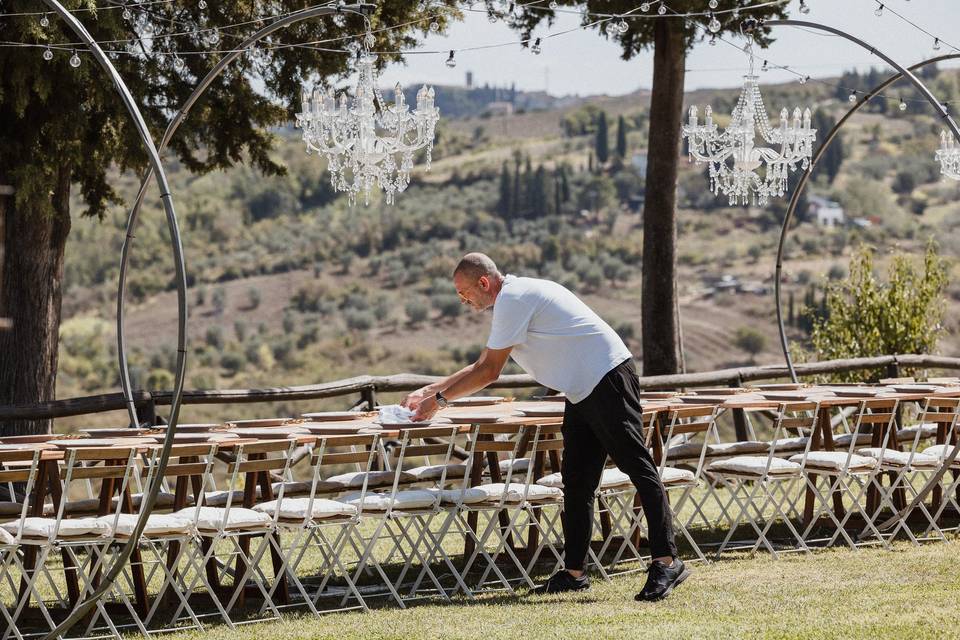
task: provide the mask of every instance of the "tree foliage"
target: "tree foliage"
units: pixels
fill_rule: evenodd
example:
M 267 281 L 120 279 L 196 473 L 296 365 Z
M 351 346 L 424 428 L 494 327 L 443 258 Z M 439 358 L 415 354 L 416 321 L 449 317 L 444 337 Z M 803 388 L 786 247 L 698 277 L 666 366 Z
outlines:
M 920 270 L 905 254 L 894 255 L 889 266 L 885 283 L 874 275 L 874 252 L 866 246 L 860 247 L 851 258 L 849 276 L 843 280 L 828 282 L 826 286 L 826 316 L 814 320 L 812 343 L 816 358 L 823 360 L 910 353 L 934 353 L 943 330 L 944 294 L 948 279 L 945 261 L 939 255 L 936 245 L 932 241 L 928 244 Z M 838 380 L 860 379 L 862 372 L 836 374 Z M 870 372 L 872 380 L 883 376 L 883 369 Z

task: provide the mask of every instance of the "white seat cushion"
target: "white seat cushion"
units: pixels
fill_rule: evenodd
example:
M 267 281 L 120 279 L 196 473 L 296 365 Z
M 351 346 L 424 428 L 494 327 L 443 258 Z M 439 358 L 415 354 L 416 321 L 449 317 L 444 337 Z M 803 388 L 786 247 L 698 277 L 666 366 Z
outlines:
M 714 461 L 707 466 L 707 470 L 716 473 L 741 474 L 753 476 L 764 476 L 768 461 L 768 456 L 737 456 L 727 459 Z M 794 462 L 775 457 L 769 460 L 770 466 L 767 476 L 780 477 L 800 476 L 801 466 Z
M 806 436 L 796 436 L 794 437 L 780 438 L 774 442 L 775 450 L 778 451 L 784 451 L 801 450 L 805 448 L 810 438 Z
M 369 472 L 351 472 L 329 477 L 326 481 L 340 484 L 345 488 L 362 488 L 365 476 L 368 478 L 367 483 L 367 488 L 389 487 L 393 485 L 395 475 L 397 471 L 371 471 Z M 416 477 L 407 472 L 400 471 L 399 483 L 408 483 L 416 481 Z
M 660 471 L 661 480 L 665 486 L 687 485 L 696 483 L 696 476 L 693 471 L 671 467 L 667 467 Z
M 476 487 L 470 487 L 465 489 L 448 489 L 439 491 L 442 504 L 475 504 L 484 502 L 488 500 L 488 493 Z
M 632 485 L 631 481 L 628 475 L 620 470 L 615 468 L 603 469 L 603 471 L 599 485 L 600 490 Z M 537 484 L 543 486 L 563 489 L 562 473 L 558 472 L 543 477 L 537 480 Z
M 504 502 L 516 503 L 523 501 L 526 485 L 521 483 L 511 483 L 507 485 L 503 483 L 486 484 L 474 488 L 485 493 L 488 501 L 498 501 L 503 497 Z M 526 491 L 527 500 L 531 502 L 554 500 L 562 498 L 563 494 L 562 489 L 535 484 L 531 484 Z
M 389 509 L 402 510 L 410 510 L 428 508 L 437 504 L 439 496 L 436 491 L 424 489 L 412 489 L 395 492 L 395 494 L 370 492 L 361 497 L 361 492 L 349 493 L 338 500 L 354 507 L 370 511 L 385 511 Z
M 913 468 L 934 469 L 940 466 L 940 460 L 935 456 L 918 453 L 913 454 L 912 459 L 910 452 L 897 451 L 892 449 L 874 448 L 866 448 L 858 450 L 858 453 L 881 461 L 884 465 L 896 467 L 904 467 L 909 463 Z
M 191 535 L 194 529 L 192 520 L 182 515 L 168 514 L 149 514 L 147 523 L 142 533 L 148 536 L 154 535 L 177 534 Z M 139 514 L 123 514 L 104 516 L 98 519 L 105 521 L 117 536 L 128 536 L 132 534 L 139 518 Z
M 939 461 L 945 461 L 951 454 L 954 448 L 954 445 L 949 445 L 942 444 L 938 445 L 934 445 L 923 450 L 922 452 L 924 455 L 936 457 Z M 960 466 L 960 454 L 958 454 L 951 466 Z
M 184 516 L 192 520 L 196 517 L 197 528 L 202 531 L 214 531 L 255 528 L 263 528 L 270 525 L 272 520 L 268 515 L 249 509 L 231 506 L 225 523 L 224 518 L 228 510 L 216 507 L 203 506 L 198 509 L 193 507 L 186 508 L 176 512 L 176 515 Z
M 222 490 L 207 492 L 204 494 L 203 505 L 211 507 L 225 507 L 231 494 L 229 491 Z M 232 491 L 231 508 L 243 506 L 244 492 L 240 490 Z
M 284 498 L 280 501 L 276 500 L 256 505 L 253 510 L 274 517 L 279 510 L 279 518 L 304 520 L 309 515 L 314 519 L 320 519 L 354 515 L 357 511 L 357 506 L 340 501 L 320 498 L 315 498 L 311 506 L 310 498 Z
M 850 433 L 833 435 L 833 442 L 836 447 L 849 447 L 850 444 L 853 438 L 853 434 Z M 865 433 L 859 433 L 857 439 L 856 445 L 869 445 L 872 441 L 872 435 Z
M 668 459 L 684 459 L 699 458 L 699 457 L 704 446 L 704 442 L 688 442 L 671 446 L 667 450 L 667 455 Z
M 710 456 L 734 455 L 753 453 L 764 453 L 769 451 L 769 443 L 758 441 L 732 441 L 732 442 L 708 444 L 707 455 Z
M 406 470 L 406 472 L 413 476 L 417 482 L 423 481 L 440 480 L 445 469 L 446 471 L 445 479 L 462 479 L 465 475 L 468 467 L 464 464 L 453 463 L 444 465 L 431 465 L 421 466 Z
M 913 440 L 919 430 L 921 440 L 935 438 L 938 430 L 938 425 L 935 423 L 925 423 L 918 425 L 914 425 L 898 430 L 897 435 L 897 440 L 901 442 Z
M 56 537 L 61 538 L 84 536 L 108 537 L 113 530 L 110 525 L 98 518 L 87 517 L 89 518 L 62 519 L 57 529 L 56 518 L 36 517 L 28 517 L 20 521 L 11 522 L 0 525 L 9 533 L 15 536 L 19 533 L 26 538 L 48 538 L 56 531 Z
M 508 470 L 512 467 L 514 473 L 524 473 L 529 469 L 530 463 L 530 458 L 517 458 L 513 460 L 504 460 L 499 463 L 499 469 L 502 474 L 506 474 Z
M 829 471 L 842 471 L 847 461 L 848 451 L 816 451 L 808 453 L 806 463 L 807 468 L 821 469 Z M 877 462 L 871 457 L 852 454 L 848 469 L 852 471 L 867 471 L 876 467 Z M 792 462 L 802 463 L 804 454 L 797 454 L 788 459 Z
M 15 538 L 0 525 L 0 546 L 10 546 L 15 544 Z
M 283 494 L 284 498 L 305 495 L 309 495 L 313 486 L 312 481 L 297 481 L 295 482 L 276 482 L 271 485 L 274 494 L 278 496 L 281 486 L 283 489 Z M 316 486 L 316 494 L 323 494 L 335 493 L 347 488 L 345 484 L 341 482 L 335 482 L 328 480 L 318 480 Z

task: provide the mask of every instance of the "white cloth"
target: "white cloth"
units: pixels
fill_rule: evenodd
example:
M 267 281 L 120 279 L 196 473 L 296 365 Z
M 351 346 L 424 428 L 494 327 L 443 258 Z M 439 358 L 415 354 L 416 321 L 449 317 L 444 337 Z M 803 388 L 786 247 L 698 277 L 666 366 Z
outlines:
M 319 498 L 314 499 L 311 504 L 310 498 L 285 498 L 281 501 L 274 500 L 254 506 L 253 510 L 262 513 L 273 516 L 279 512 L 279 517 L 287 519 L 305 519 L 309 513 L 313 519 L 321 519 L 347 515 L 351 516 L 357 513 L 356 506 L 339 501 Z
M 205 506 L 198 509 L 191 507 L 179 511 L 174 514 L 187 518 L 193 521 L 195 517 L 197 528 L 202 531 L 217 531 L 231 529 L 263 528 L 271 524 L 272 518 L 265 514 L 249 509 L 237 507 L 231 507 L 228 514 L 226 509 Z
M 714 461 L 708 465 L 707 470 L 715 473 L 742 474 L 761 477 L 765 472 L 771 477 L 786 476 L 799 476 L 802 468 L 798 463 L 775 457 L 771 459 L 761 456 L 738 456 L 727 459 Z M 767 468 L 769 460 L 769 471 Z
M 571 403 L 578 403 L 587 397 L 607 372 L 633 356 L 613 329 L 583 302 L 562 285 L 546 280 L 507 275 L 494 304 L 491 329 L 486 347 L 492 349 L 512 348 L 511 357 L 538 382 L 549 388 L 563 392 Z
M 148 517 L 146 526 L 143 531 L 143 535 L 192 534 L 194 530 L 192 519 L 183 515 L 169 514 L 155 514 L 151 513 Z M 118 536 L 131 536 L 139 519 L 139 514 L 122 513 L 113 515 L 104 516 L 99 519 L 107 523 Z
M 411 418 L 415 415 L 415 412 L 397 404 L 392 405 L 385 405 L 378 408 L 378 421 L 387 424 L 394 424 L 407 423 L 411 422 Z
M 103 537 L 109 536 L 112 531 L 111 526 L 99 518 L 88 518 L 62 519 L 57 527 L 56 518 L 34 517 L 27 517 L 22 520 L 1 524 L 2 528 L 12 535 L 16 536 L 18 532 L 22 532 L 22 536 L 28 538 L 49 538 L 51 534 L 55 532 L 57 537 L 63 538 L 68 537 L 92 535 Z

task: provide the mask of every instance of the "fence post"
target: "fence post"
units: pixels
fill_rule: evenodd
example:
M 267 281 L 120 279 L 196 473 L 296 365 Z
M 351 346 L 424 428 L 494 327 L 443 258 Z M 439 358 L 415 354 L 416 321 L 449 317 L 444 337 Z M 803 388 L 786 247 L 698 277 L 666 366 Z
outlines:
M 886 378 L 900 378 L 900 369 L 898 361 L 894 358 L 893 362 L 886 365 Z
M 376 388 L 372 385 L 361 392 L 361 398 L 363 403 L 365 403 L 367 411 L 372 411 L 376 409 Z
M 735 436 L 738 441 L 747 441 L 749 438 L 745 413 L 743 409 L 732 409 L 735 431 Z M 742 380 L 738 374 L 737 380 L 728 385 L 733 388 L 737 388 L 742 386 Z

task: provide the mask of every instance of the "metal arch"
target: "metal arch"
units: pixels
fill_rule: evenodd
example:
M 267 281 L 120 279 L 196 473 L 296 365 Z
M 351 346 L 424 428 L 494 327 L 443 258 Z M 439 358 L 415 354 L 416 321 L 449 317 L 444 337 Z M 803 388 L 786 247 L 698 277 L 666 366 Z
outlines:
M 903 77 L 899 71 L 868 92 L 838 121 L 824 139 L 798 183 L 792 194 L 781 229 L 778 246 L 775 279 L 775 301 L 780 341 L 792 380 L 797 383 L 797 378 L 791 359 L 782 315 L 781 288 L 782 261 L 787 231 L 802 193 L 815 166 L 847 120 L 865 104 L 885 89 Z M 946 60 L 960 58 L 960 54 L 947 54 L 919 62 L 909 67 L 910 71 Z
M 190 109 L 228 65 L 263 38 L 280 29 L 310 18 L 339 13 L 350 13 L 366 15 L 376 7 L 368 3 L 359 3 L 353 5 L 312 7 L 295 12 L 283 17 L 255 32 L 223 57 L 218 62 L 198 84 L 168 125 L 160 141 L 158 152 L 163 153 L 174 134 L 185 119 Z M 139 420 L 131 386 L 125 336 L 125 288 L 130 246 L 134 238 L 134 232 L 148 185 L 153 173 L 153 167 L 149 167 L 143 176 L 137 196 L 129 214 L 121 255 L 120 269 L 118 279 L 117 316 L 117 335 L 121 385 L 131 425 L 138 426 Z M 180 395 L 174 394 L 175 403 L 171 408 L 171 417 L 178 408 Z M 180 329 L 185 331 L 185 325 Z
M 910 71 L 879 50 L 862 40 L 842 30 L 818 23 L 798 20 L 771 20 L 767 21 L 747 20 L 744 24 L 744 31 L 750 33 L 755 27 L 795 26 L 824 31 L 844 38 L 869 51 L 897 70 L 899 74 L 895 79 L 906 78 L 936 109 L 956 139 L 960 142 L 960 129 L 944 107 L 921 81 Z M 775 282 L 776 315 L 782 348 L 790 377 L 795 383 L 798 379 L 790 354 L 783 321 L 781 305 L 781 284 L 782 260 L 786 234 L 801 191 L 804 186 L 815 163 L 821 156 L 828 140 L 819 149 L 816 157 L 801 177 L 800 181 L 792 196 L 790 205 L 782 225 L 777 255 Z M 869 98 L 864 97 L 837 125 L 843 122 Z M 835 136 L 836 128 L 831 133 L 831 139 Z
M 177 370 L 170 424 L 164 442 L 159 463 L 161 470 L 166 467 L 176 427 L 185 371 L 185 332 L 186 314 L 185 269 L 177 219 L 167 179 L 157 150 L 145 121 L 124 81 L 96 41 L 79 21 L 56 0 L 44 0 L 45 4 L 58 14 L 75 34 L 89 47 L 95 58 L 108 73 L 122 99 L 148 154 L 151 168 L 151 174 L 155 174 L 170 229 L 177 274 L 179 325 Z M 48 640 L 59 638 L 84 617 L 116 580 L 137 544 L 159 491 L 163 477 L 162 471 L 154 479 L 145 498 L 142 512 L 132 534 L 100 585 L 88 598 L 77 605 L 68 617 L 47 636 Z

